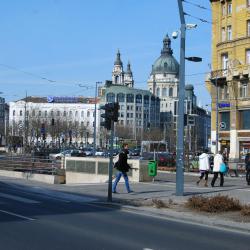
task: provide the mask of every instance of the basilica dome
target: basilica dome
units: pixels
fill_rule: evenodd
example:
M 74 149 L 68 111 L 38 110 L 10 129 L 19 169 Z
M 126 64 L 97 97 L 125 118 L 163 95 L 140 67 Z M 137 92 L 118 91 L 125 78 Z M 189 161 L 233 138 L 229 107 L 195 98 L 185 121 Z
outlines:
M 167 34 L 166 36 L 163 40 L 163 48 L 161 51 L 161 55 L 154 63 L 152 67 L 152 71 L 151 74 L 171 74 L 178 75 L 179 71 L 179 64 L 175 58 L 173 56 L 173 52 L 171 48 L 171 41 Z

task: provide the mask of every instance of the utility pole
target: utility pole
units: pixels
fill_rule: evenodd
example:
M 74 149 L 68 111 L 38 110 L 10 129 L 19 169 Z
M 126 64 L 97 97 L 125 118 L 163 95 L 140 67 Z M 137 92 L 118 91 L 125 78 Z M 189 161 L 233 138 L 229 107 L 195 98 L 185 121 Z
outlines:
M 217 155 L 218 151 L 218 98 L 219 100 L 218 96 L 219 98 L 218 87 L 218 79 L 217 81 L 218 76 L 218 72 L 216 72 L 215 87 L 216 85 L 216 150 L 215 152 Z
M 94 136 L 93 145 L 94 143 L 93 148 L 93 154 L 95 157 L 96 147 L 96 128 L 97 114 L 96 115 L 97 111 L 97 88 L 98 84 L 100 84 L 103 82 L 96 82 L 95 93 L 95 103 L 94 118 Z
M 25 136 L 24 141 L 24 152 L 27 153 L 28 139 L 28 122 L 27 107 L 27 90 L 26 92 L 25 102 L 24 115 L 24 138 Z
M 182 0 L 178 0 L 179 13 L 180 17 L 181 25 L 180 34 L 181 32 L 180 47 L 180 55 L 179 84 L 178 92 L 179 96 L 178 110 L 177 129 L 177 153 L 176 180 L 176 195 L 179 196 L 183 196 L 184 190 L 184 175 L 183 171 L 184 167 L 184 139 L 183 141 L 184 135 L 184 110 L 185 88 L 185 43 L 186 27 L 184 15 L 183 8 Z

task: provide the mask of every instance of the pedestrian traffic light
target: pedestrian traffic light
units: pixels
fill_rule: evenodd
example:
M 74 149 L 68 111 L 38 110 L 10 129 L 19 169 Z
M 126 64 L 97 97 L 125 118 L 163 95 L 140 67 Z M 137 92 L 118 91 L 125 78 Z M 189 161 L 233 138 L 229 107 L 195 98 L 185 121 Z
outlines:
M 108 103 L 100 107 L 100 109 L 105 110 L 105 113 L 100 115 L 102 116 L 100 117 L 104 118 L 104 121 L 99 124 L 102 126 L 103 126 L 109 130 L 111 130 L 111 125 L 112 121 L 116 122 L 118 121 L 119 111 L 119 104 L 118 102 L 114 102 L 112 103 Z

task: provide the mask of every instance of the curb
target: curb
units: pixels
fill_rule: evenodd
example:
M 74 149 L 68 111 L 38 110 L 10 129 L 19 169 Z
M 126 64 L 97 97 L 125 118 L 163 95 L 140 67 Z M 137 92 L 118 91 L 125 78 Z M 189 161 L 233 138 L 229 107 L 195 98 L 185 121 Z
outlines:
M 120 203 L 114 202 L 110 203 L 100 201 L 102 202 L 93 202 L 93 204 L 98 204 L 103 205 L 109 208 L 118 208 L 122 211 L 126 211 L 140 214 L 140 215 L 156 217 L 160 218 L 174 221 L 182 223 L 190 223 L 198 226 L 205 227 L 210 227 L 215 228 L 221 230 L 231 231 L 239 233 L 243 233 L 249 235 L 250 233 L 250 223 L 243 223 L 231 221 L 230 220 L 226 221 L 215 217 L 210 217 L 203 215 L 195 215 L 195 217 L 191 218 L 193 215 L 187 212 L 182 212 L 172 211 L 168 209 L 162 210 L 155 208 L 149 207 L 147 210 L 147 207 L 139 207 L 128 205 L 124 205 Z

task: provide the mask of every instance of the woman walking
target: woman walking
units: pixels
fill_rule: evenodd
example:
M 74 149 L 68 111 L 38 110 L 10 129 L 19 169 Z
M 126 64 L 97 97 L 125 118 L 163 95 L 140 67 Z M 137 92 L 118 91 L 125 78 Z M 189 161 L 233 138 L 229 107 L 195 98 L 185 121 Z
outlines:
M 224 183 L 224 173 L 220 172 L 220 168 L 222 163 L 224 163 L 223 158 L 223 157 L 220 151 L 214 156 L 214 165 L 213 170 L 214 176 L 211 183 L 211 186 L 214 187 L 215 182 L 218 177 L 218 174 L 220 174 L 220 186 L 222 187 Z
M 202 153 L 199 157 L 199 167 L 200 175 L 199 180 L 196 182 L 198 186 L 200 182 L 203 178 L 205 175 L 205 182 L 204 186 L 207 187 L 208 185 L 207 186 L 208 179 L 208 175 L 210 167 L 209 161 L 208 150 L 206 149 L 205 148 L 204 153 Z

